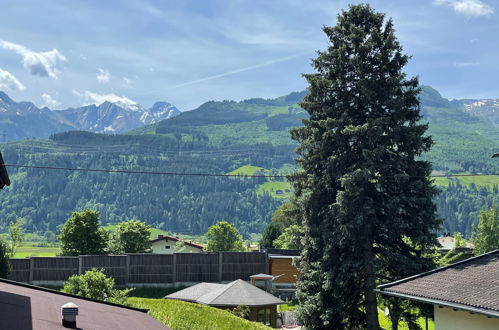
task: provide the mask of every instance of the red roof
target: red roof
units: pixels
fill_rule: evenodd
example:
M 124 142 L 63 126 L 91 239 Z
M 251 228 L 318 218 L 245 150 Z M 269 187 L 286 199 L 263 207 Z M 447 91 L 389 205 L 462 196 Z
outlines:
M 62 326 L 61 306 L 69 302 L 76 304 L 79 308 L 76 320 L 77 328 L 84 330 L 135 329 L 162 330 L 169 329 L 142 310 L 110 303 L 98 301 L 26 284 L 0 279 L 0 329 L 19 330 L 38 330 L 67 329 Z
M 187 245 L 197 248 L 202 249 L 204 249 L 204 246 L 200 244 L 195 243 L 191 241 L 184 240 L 180 238 L 175 236 L 165 235 L 158 235 L 158 238 L 150 241 L 152 243 L 158 242 L 159 241 L 166 240 L 176 241 L 176 242 L 180 241 Z

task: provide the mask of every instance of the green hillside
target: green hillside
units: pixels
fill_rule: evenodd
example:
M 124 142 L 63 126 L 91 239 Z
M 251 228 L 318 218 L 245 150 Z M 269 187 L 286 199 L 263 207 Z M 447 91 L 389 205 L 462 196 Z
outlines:
M 241 177 L 182 176 L 65 171 L 54 171 L 25 168 L 9 168 L 13 184 L 0 195 L 0 232 L 11 221 L 20 216 L 24 217 L 30 230 L 41 231 L 54 230 L 67 219 L 71 212 L 88 207 L 96 209 L 101 213 L 101 222 L 113 224 L 132 218 L 138 218 L 161 230 L 190 235 L 202 235 L 215 221 L 226 220 L 235 224 L 245 236 L 260 232 L 269 221 L 275 209 L 291 195 L 291 186 L 282 180 L 247 177 L 258 173 L 287 175 L 293 170 L 296 144 L 290 138 L 289 129 L 300 125 L 306 114 L 297 104 L 303 96 L 303 92 L 274 99 L 253 99 L 242 101 L 207 102 L 198 108 L 168 120 L 120 135 L 107 135 L 76 131 L 57 134 L 46 140 L 27 140 L 7 143 L 0 146 L 7 162 L 15 164 L 96 169 L 123 169 L 141 171 L 185 173 L 241 174 Z M 429 132 L 435 142 L 431 151 L 423 157 L 433 163 L 433 168 L 441 174 L 463 173 L 499 173 L 499 161 L 490 158 L 491 153 L 499 151 L 499 130 L 486 120 L 471 116 L 456 108 L 433 89 L 424 86 L 421 96 L 423 120 L 429 122 Z M 499 202 L 493 180 L 485 185 L 486 177 L 467 177 L 466 180 L 438 179 L 434 182 L 443 190 L 437 201 L 440 216 L 445 220 L 443 231 L 458 229 L 468 236 L 478 210 Z M 473 190 L 472 183 L 487 190 Z

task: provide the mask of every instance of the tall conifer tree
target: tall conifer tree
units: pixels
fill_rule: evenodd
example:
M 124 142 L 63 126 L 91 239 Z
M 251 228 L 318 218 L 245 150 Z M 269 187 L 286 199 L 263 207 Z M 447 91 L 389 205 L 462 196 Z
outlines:
M 318 51 L 318 57 L 311 62 L 317 73 L 304 75 L 309 84 L 308 93 L 301 105 L 310 115 L 302 127 L 292 130 L 292 137 L 299 142 L 297 163 L 302 169 L 290 177 L 295 189 L 295 201 L 300 207 L 304 233 L 302 241 L 304 246 L 299 264 L 301 277 L 298 283 L 299 317 L 307 329 L 378 329 L 377 300 L 374 291 L 380 274 L 389 279 L 399 276 L 396 261 L 402 261 L 400 274 L 425 269 L 429 263 L 420 256 L 435 244 L 435 236 L 431 233 L 440 225 L 432 199 L 436 192 L 428 176 L 432 170 L 430 164 L 417 158 L 431 147 L 432 139 L 424 135 L 428 125 L 419 123 L 418 78 L 407 78 L 403 70 L 409 59 L 396 39 L 392 22 L 366 5 L 355 5 L 340 14 L 336 26 L 322 28 L 330 42 L 327 51 Z M 383 269 L 389 266 L 388 274 Z

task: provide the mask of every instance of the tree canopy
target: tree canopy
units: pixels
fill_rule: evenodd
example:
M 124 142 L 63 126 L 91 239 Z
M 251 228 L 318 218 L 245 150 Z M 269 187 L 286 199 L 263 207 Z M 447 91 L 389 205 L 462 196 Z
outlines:
M 295 191 L 294 201 L 299 207 L 302 220 L 304 246 L 299 263 L 301 274 L 297 294 L 300 304 L 297 315 L 305 327 L 316 329 L 379 329 L 376 295 L 373 291 L 380 280 L 389 281 L 420 272 L 433 266 L 431 260 L 422 256 L 436 245 L 435 232 L 440 224 L 432 199 L 436 194 L 429 177 L 431 170 L 430 163 L 419 159 L 420 155 L 430 149 L 433 140 L 424 134 L 428 126 L 420 123 L 418 78 L 407 78 L 403 70 L 409 59 L 396 39 L 392 21 L 374 10 L 368 5 L 354 5 L 339 14 L 336 26 L 323 28 L 330 46 L 311 62 L 316 73 L 304 75 L 309 84 L 308 93 L 301 105 L 310 115 L 302 127 L 291 130 L 292 138 L 299 142 L 297 163 L 301 169 L 290 177 Z
M 474 250 L 475 254 L 482 254 L 499 248 L 499 208 L 495 207 L 490 209 L 481 211 L 479 214 L 479 219 L 478 223 L 474 228 L 472 239 L 472 243 L 475 245 Z
M 209 251 L 215 252 L 230 251 L 244 251 L 245 249 L 242 237 L 235 226 L 225 221 L 220 221 L 210 227 L 206 234 L 207 240 L 208 240 L 207 249 Z
M 9 260 L 9 255 L 8 251 L 9 249 L 6 242 L 2 239 L 0 237 L 0 278 L 7 278 L 11 270 L 11 266 Z
M 150 238 L 151 230 L 150 226 L 138 220 L 128 220 L 118 224 L 111 235 L 109 245 L 109 251 L 114 254 L 135 253 L 143 253 L 148 252 L 151 248 Z
M 99 218 L 99 214 L 97 211 L 90 209 L 85 209 L 84 211 L 78 212 L 73 212 L 71 216 L 62 226 L 58 238 L 61 244 L 61 255 L 73 256 L 84 255 L 93 255 L 106 253 L 108 234 L 104 229 L 100 227 Z

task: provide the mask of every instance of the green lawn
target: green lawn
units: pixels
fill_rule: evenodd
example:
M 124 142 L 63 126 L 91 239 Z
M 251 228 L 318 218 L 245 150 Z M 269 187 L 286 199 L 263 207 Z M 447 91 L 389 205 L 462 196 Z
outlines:
M 235 170 L 228 173 L 228 174 L 233 175 L 245 175 L 249 176 L 259 174 L 264 174 L 269 171 L 261 167 L 250 165 L 249 164 L 240 167 Z
M 262 194 L 267 193 L 271 195 L 272 197 L 277 198 L 290 198 L 292 194 L 291 191 L 291 185 L 289 182 L 277 181 L 269 181 L 260 185 L 257 190 L 257 194 Z M 277 194 L 277 190 L 281 190 L 283 194 Z M 290 190 L 287 193 L 286 190 Z
M 459 177 L 460 178 L 452 177 L 438 177 L 434 178 L 434 182 L 436 186 L 448 186 L 449 183 L 454 182 L 454 183 L 458 182 L 462 185 L 471 185 L 473 182 L 477 186 L 487 186 L 491 187 L 494 185 L 499 185 L 499 176 L 493 175 L 491 176 L 481 176 Z
M 144 309 L 148 309 L 149 314 L 170 328 L 177 330 L 231 330 L 235 329 L 242 330 L 269 330 L 272 329 L 258 323 L 248 321 L 235 316 L 224 310 L 219 309 L 203 305 L 174 300 L 164 299 L 128 298 L 128 302 L 131 306 Z
M 24 246 L 19 247 L 16 252 L 14 257 L 16 258 L 35 257 L 42 257 L 55 256 L 60 252 L 60 248 L 56 247 L 39 247 L 27 245 L 22 245 Z
M 389 317 L 385 316 L 383 312 L 379 310 L 378 316 L 381 329 L 391 330 L 391 323 L 389 319 Z M 421 328 L 421 329 L 426 330 L 425 322 L 425 318 L 418 318 L 418 323 Z M 399 322 L 398 330 L 410 330 L 405 322 Z M 428 321 L 428 330 L 435 330 L 434 322 L 430 319 Z

